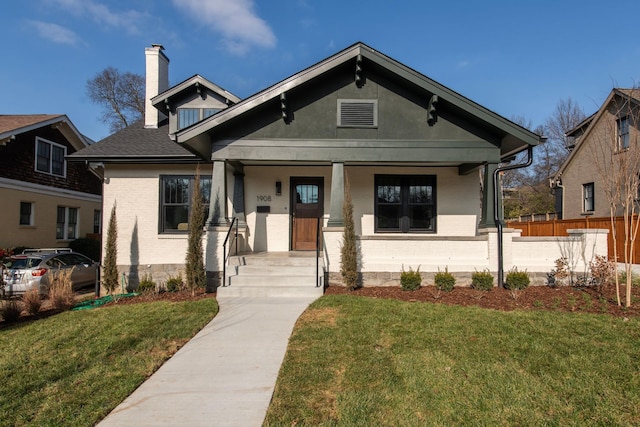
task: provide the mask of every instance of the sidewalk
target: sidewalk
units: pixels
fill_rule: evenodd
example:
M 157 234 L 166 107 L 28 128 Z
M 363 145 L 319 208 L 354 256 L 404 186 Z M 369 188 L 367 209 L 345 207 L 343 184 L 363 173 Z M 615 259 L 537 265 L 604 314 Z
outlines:
M 226 297 L 219 300 L 220 310 L 217 316 L 121 404 L 112 411 L 99 425 L 103 427 L 116 426 L 174 426 L 178 425 L 201 426 L 261 426 L 268 408 L 278 374 L 294 324 L 300 315 L 315 298 L 273 298 Z

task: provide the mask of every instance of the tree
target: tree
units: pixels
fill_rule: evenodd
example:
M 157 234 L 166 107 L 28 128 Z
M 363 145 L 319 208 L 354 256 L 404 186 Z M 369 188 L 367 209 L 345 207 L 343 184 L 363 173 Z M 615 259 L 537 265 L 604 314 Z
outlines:
M 353 215 L 353 205 L 350 190 L 349 177 L 345 177 L 345 192 L 342 210 L 344 223 L 344 227 L 343 240 L 341 250 L 341 275 L 348 290 L 354 290 L 358 288 L 357 255 L 357 245 L 355 231 L 355 227 Z
M 145 80 L 143 76 L 129 72 L 121 73 L 115 67 L 107 67 L 86 82 L 87 93 L 92 102 L 103 107 L 101 121 L 109 125 L 111 132 L 115 132 L 126 127 L 143 116 L 145 105 Z
M 200 186 L 200 169 L 198 165 L 196 173 L 191 202 L 191 209 L 189 215 L 189 223 L 188 244 L 186 258 L 186 274 L 187 288 L 191 290 L 192 295 L 195 295 L 195 289 L 206 287 L 206 273 L 203 258 L 203 248 L 202 243 L 204 220 L 205 222 L 205 208 Z
M 107 233 L 105 251 L 105 255 L 103 263 L 103 285 L 109 294 L 113 294 L 118 286 L 117 254 L 117 230 L 116 205 L 114 204 L 111 213 Z
M 506 172 L 502 178 L 503 188 L 512 189 L 511 193 L 516 197 L 504 198 L 505 218 L 512 218 L 520 215 L 550 212 L 554 211 L 554 198 L 549 187 L 549 179 L 554 176 L 566 159 L 570 151 L 568 141 L 565 134 L 584 120 L 585 115 L 571 98 L 558 101 L 554 111 L 546 121 L 544 126 L 533 127 L 532 122 L 521 116 L 511 117 L 512 121 L 547 138 L 533 149 L 534 159 L 532 165 L 525 169 L 518 169 Z M 514 161 L 519 162 L 523 159 L 522 155 L 517 157 Z
M 625 265 L 626 279 L 625 306 L 629 307 L 632 302 L 632 266 L 634 262 L 634 250 L 640 226 L 640 215 L 638 215 L 638 193 L 640 182 L 640 140 L 638 135 L 640 124 L 640 107 L 635 101 L 640 95 L 640 89 L 633 89 L 622 91 L 615 91 L 610 104 L 593 130 L 594 137 L 588 147 L 593 166 L 601 182 L 601 186 L 610 208 L 611 229 L 614 248 L 614 259 L 618 262 L 617 242 L 620 237 L 624 238 L 622 260 Z M 624 223 L 624 236 L 618 236 L 615 228 L 616 217 L 622 215 Z M 621 305 L 619 278 L 615 275 L 617 303 Z M 626 126 L 626 132 L 621 128 Z

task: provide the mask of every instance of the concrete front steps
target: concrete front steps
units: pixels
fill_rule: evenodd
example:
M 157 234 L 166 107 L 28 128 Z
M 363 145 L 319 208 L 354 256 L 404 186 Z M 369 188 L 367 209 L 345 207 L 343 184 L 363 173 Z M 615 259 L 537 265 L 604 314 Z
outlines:
M 302 297 L 313 296 L 317 297 L 323 295 L 324 269 L 322 254 L 320 254 L 318 276 L 316 276 L 316 251 L 306 252 L 295 252 L 248 253 L 230 257 L 228 261 L 226 275 L 226 286 L 217 287 L 217 297 Z

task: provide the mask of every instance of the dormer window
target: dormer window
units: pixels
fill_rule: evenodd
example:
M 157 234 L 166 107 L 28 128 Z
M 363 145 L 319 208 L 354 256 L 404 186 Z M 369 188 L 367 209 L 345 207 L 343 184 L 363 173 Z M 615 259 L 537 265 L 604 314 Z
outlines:
M 618 119 L 617 122 L 618 150 L 625 150 L 629 148 L 629 117 L 625 116 Z
M 197 122 L 205 119 L 215 114 L 222 110 L 219 108 L 178 108 L 178 129 L 182 129 L 192 125 Z

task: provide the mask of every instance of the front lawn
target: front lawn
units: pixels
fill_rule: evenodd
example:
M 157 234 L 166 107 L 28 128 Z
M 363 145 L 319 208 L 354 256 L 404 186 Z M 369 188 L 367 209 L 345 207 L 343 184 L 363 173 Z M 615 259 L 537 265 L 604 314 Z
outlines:
M 168 358 L 213 318 L 218 308 L 214 298 L 174 303 L 164 301 L 125 305 L 117 305 L 93 310 L 65 312 L 46 319 L 22 323 L 0 329 L 0 425 L 22 426 L 29 425 L 89 426 L 99 421 L 128 396 Z
M 640 425 L 640 323 L 637 318 L 625 319 L 606 315 L 536 311 L 497 311 L 477 308 L 344 296 L 325 296 L 313 304 L 299 320 L 293 333 L 265 424 L 270 426 L 311 425 L 374 425 L 378 426 L 453 425 L 625 425 Z

